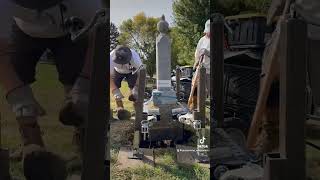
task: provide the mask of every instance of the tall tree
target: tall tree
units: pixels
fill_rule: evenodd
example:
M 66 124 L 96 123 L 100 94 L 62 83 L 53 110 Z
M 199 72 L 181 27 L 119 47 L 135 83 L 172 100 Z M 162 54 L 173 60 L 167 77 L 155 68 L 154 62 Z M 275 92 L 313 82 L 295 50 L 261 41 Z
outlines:
M 111 22 L 110 27 L 110 50 L 111 52 L 114 48 L 115 49 L 119 42 L 118 41 L 119 33 L 118 29 L 115 24 Z
M 143 63 L 147 65 L 147 71 L 148 75 L 152 77 L 155 72 L 156 58 L 155 48 L 156 42 L 156 37 L 158 33 L 157 29 L 157 25 L 159 18 L 152 17 L 148 17 L 142 12 L 134 16 L 133 18 L 123 21 L 119 28 L 121 33 L 118 39 L 120 44 L 125 44 L 134 49 L 138 52 L 143 62 Z
M 177 52 L 178 60 L 179 64 L 192 64 L 194 59 L 194 51 L 198 41 L 203 34 L 204 26 L 205 22 L 210 18 L 210 1 L 206 0 L 174 0 L 173 5 L 173 9 L 174 21 L 177 27 L 174 29 L 172 34 L 175 42 L 174 43 L 179 47 L 173 47 Z
M 258 12 L 262 13 L 266 12 L 269 6 L 271 0 L 208 0 L 174 0 L 173 7 L 173 11 L 174 19 L 176 26 L 173 30 L 172 36 L 174 40 L 174 48 L 177 54 L 176 58 L 179 65 L 193 64 L 194 60 L 194 53 L 197 43 L 203 34 L 204 26 L 205 22 L 211 17 L 210 13 L 218 12 L 223 14 L 224 16 L 235 15 L 245 11 Z M 213 9 L 210 10 L 210 3 L 214 3 L 212 4 Z

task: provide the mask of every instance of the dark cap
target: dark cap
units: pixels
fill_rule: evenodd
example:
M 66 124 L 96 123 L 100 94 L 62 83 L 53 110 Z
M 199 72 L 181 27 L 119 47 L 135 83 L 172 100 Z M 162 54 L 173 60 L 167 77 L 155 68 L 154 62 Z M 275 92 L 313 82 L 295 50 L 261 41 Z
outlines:
M 127 47 L 122 45 L 120 45 L 115 48 L 115 52 L 112 56 L 112 59 L 115 63 L 120 64 L 125 64 L 129 63 L 132 57 L 132 54 L 130 48 Z
M 63 1 L 64 0 L 10 0 L 13 2 L 18 5 L 28 9 L 32 9 L 40 11 L 43 10 L 53 7 L 57 5 Z

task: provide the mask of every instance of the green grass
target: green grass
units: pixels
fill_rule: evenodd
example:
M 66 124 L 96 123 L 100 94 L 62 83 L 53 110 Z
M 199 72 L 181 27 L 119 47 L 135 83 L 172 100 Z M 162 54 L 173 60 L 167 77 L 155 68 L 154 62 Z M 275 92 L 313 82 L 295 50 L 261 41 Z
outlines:
M 131 168 L 123 170 L 119 170 L 116 166 L 112 166 L 112 179 L 137 179 L 141 180 L 148 179 L 156 179 L 184 180 L 193 179 L 198 180 L 202 180 L 209 179 L 209 170 L 202 167 L 196 164 L 192 166 L 178 165 L 175 161 L 175 156 L 173 152 L 166 152 L 162 154 L 157 154 L 156 161 L 156 168 L 149 165 L 145 165 L 137 168 Z
M 74 155 L 73 151 L 72 140 L 73 128 L 63 126 L 58 120 L 58 113 L 64 98 L 63 89 L 62 85 L 59 83 L 55 67 L 51 65 L 42 64 L 38 66 L 37 73 L 37 82 L 32 85 L 36 98 L 47 111 L 47 115 L 43 117 L 39 120 L 45 142 L 48 149 L 60 155 L 66 159 L 70 158 Z M 148 166 L 140 168 L 121 170 L 117 169 L 116 165 L 116 159 L 120 144 L 111 150 L 112 158 L 111 165 L 113 179 L 164 179 L 162 178 L 171 179 L 209 179 L 207 178 L 201 178 L 205 176 L 208 177 L 208 171 L 196 166 L 194 167 L 186 167 L 177 165 L 174 160 L 175 158 L 173 154 L 161 154 L 157 155 L 157 160 L 159 160 L 159 166 L 155 168 Z M 20 144 L 20 135 L 18 130 L 17 123 L 4 98 L 4 92 L 0 90 L 1 99 L 0 101 L 0 105 L 2 132 L 2 139 L 3 147 L 12 151 L 19 148 Z M 11 161 L 10 163 L 12 176 L 20 180 L 24 180 L 23 175 L 21 162 Z M 124 82 L 122 89 L 121 90 L 126 98 L 124 100 L 124 107 L 130 111 L 133 111 L 133 105 L 127 98 L 129 93 L 129 89 Z M 114 110 L 115 104 L 112 98 L 110 104 Z M 118 144 L 122 142 L 114 142 Z
M 32 86 L 38 100 L 47 111 L 47 115 L 39 120 L 44 135 L 44 139 L 48 148 L 52 151 L 60 155 L 65 158 L 69 158 L 74 155 L 72 145 L 71 145 L 73 129 L 72 128 L 63 126 L 58 120 L 58 115 L 59 109 L 63 101 L 63 90 L 61 85 L 58 81 L 55 67 L 50 65 L 39 65 L 37 78 L 37 82 Z M 178 165 L 175 161 L 175 157 L 174 153 L 166 151 L 162 152 L 157 152 L 156 159 L 157 165 L 155 168 L 148 165 L 142 167 L 120 170 L 117 168 L 116 161 L 118 151 L 121 144 L 118 144 L 111 150 L 112 154 L 111 167 L 112 179 L 117 179 L 121 180 L 130 179 L 166 179 L 170 180 L 179 179 L 209 179 L 209 170 L 197 165 L 189 166 Z M 0 102 L 1 122 L 2 130 L 2 139 L 3 147 L 13 150 L 18 148 L 20 143 L 20 136 L 15 119 L 4 98 L 4 93 L 0 90 L 1 99 Z M 315 180 L 320 180 L 320 152 L 309 147 L 307 149 L 307 161 L 306 165 L 308 174 L 314 177 Z M 11 175 L 20 180 L 24 180 L 22 172 L 22 167 L 20 162 L 11 161 Z M 125 106 L 128 110 L 133 111 L 133 104 L 126 99 L 124 101 Z M 122 89 L 123 94 L 128 98 L 129 90 L 125 83 Z M 111 99 L 111 106 L 115 108 L 115 102 Z M 319 146 L 320 140 L 314 140 Z M 133 122 L 126 121 L 129 125 Z M 122 142 L 113 142 L 116 143 L 124 143 Z
M 47 115 L 39 119 L 39 121 L 43 134 L 44 140 L 48 149 L 60 155 L 65 158 L 73 157 L 73 148 L 71 144 L 72 140 L 72 128 L 63 126 L 58 120 L 58 113 L 64 98 L 62 85 L 58 81 L 58 79 L 55 67 L 50 65 L 39 65 L 37 76 L 37 82 L 32 85 L 36 97 L 42 106 L 46 109 Z M 18 130 L 17 123 L 5 100 L 3 91 L 1 91 L 0 109 L 2 121 L 1 123 L 2 129 L 2 139 L 3 147 L 7 148 L 11 151 L 19 148 L 20 144 L 20 135 Z M 22 172 L 22 167 L 20 162 L 12 161 L 10 165 L 11 167 L 11 175 L 20 180 L 24 180 Z

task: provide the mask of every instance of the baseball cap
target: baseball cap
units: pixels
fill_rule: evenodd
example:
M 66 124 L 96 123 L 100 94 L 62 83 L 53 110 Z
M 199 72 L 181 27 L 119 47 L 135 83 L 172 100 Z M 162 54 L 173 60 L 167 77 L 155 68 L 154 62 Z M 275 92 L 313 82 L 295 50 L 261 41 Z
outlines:
M 113 61 L 118 64 L 125 64 L 129 63 L 132 57 L 132 54 L 130 48 L 127 47 L 122 45 L 118 45 L 115 49 L 115 53 L 113 53 L 112 58 Z
M 210 19 L 208 19 L 205 24 L 204 34 L 205 33 L 210 33 Z
M 63 1 L 64 0 L 9 0 L 16 4 L 25 8 L 30 9 L 40 10 L 44 10 L 57 5 Z

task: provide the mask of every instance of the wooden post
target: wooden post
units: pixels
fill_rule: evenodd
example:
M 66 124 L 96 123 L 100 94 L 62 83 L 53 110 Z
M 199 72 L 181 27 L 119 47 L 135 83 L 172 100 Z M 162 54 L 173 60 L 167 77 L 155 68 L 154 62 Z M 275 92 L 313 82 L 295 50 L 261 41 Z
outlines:
M 305 166 L 305 131 L 306 111 L 305 107 L 306 103 L 306 58 L 307 36 L 307 26 L 304 21 L 297 19 L 290 18 L 282 24 L 283 34 L 280 42 L 283 49 L 281 52 L 280 71 L 280 123 L 279 121 L 280 128 L 279 132 L 280 138 L 280 154 L 287 158 L 285 170 L 286 174 L 286 179 L 306 179 Z
M 210 84 L 210 108 L 211 106 L 210 115 L 210 151 L 212 151 L 214 147 L 214 143 L 215 139 L 214 137 L 215 125 L 215 121 L 217 121 L 218 127 L 222 127 L 224 119 L 224 97 L 223 99 L 224 93 L 223 81 L 224 71 L 224 30 L 224 17 L 220 14 L 214 14 L 211 20 L 210 25 L 211 32 L 214 36 L 210 38 L 210 45 L 211 49 L 210 54 L 211 61 L 210 62 L 210 79 L 213 81 Z M 212 153 L 210 153 L 210 166 L 214 164 L 214 160 Z M 210 174 L 214 174 L 213 168 L 210 169 Z
M 2 123 L 1 114 L 0 115 L 0 178 L 1 180 L 4 179 L 4 180 L 6 179 L 10 179 L 10 175 L 9 170 L 10 172 L 9 163 L 9 151 L 5 149 L 2 148 L 2 143 L 1 138 L 2 140 L 1 131 L 2 126 L 1 128 Z
M 307 27 L 306 23 L 302 20 L 291 18 L 287 18 L 281 25 L 280 44 L 281 42 L 280 51 L 280 111 L 279 134 L 279 147 L 280 153 L 278 158 L 269 158 L 266 163 L 265 170 L 266 173 L 264 178 L 265 180 L 290 179 L 306 179 L 305 162 L 305 141 L 306 101 L 306 63 Z M 279 173 L 274 173 L 275 171 Z
M 109 29 L 110 27 L 109 18 L 106 17 L 105 19 L 97 23 L 93 29 L 94 37 L 94 49 L 92 49 L 93 53 L 93 61 L 91 74 L 89 103 L 88 112 L 88 118 L 86 122 L 86 127 L 84 152 L 83 161 L 82 180 L 90 180 L 94 179 L 98 180 L 108 178 L 110 177 L 110 169 L 105 167 L 110 165 L 105 163 L 105 128 L 109 126 L 110 110 L 109 104 L 110 100 L 109 83 L 108 76 L 109 78 L 109 42 Z
M 211 98 L 211 108 L 213 109 L 211 112 L 213 119 L 217 121 L 218 127 L 222 127 L 224 119 L 224 81 L 223 83 L 224 77 L 224 24 L 224 20 L 222 15 L 220 14 L 216 14 L 213 16 L 213 20 L 211 23 L 212 34 L 214 34 L 215 35 L 211 38 L 210 38 L 211 53 L 211 66 L 210 79 L 214 81 L 213 82 L 210 88 L 212 93 Z
M 198 105 L 197 109 L 200 114 L 201 126 L 201 128 L 205 128 L 205 110 L 206 92 L 206 68 L 203 66 L 201 66 L 199 70 L 200 70 L 200 73 L 198 85 L 198 89 L 197 94 L 198 92 L 197 99 L 198 103 L 196 104 Z
M 135 131 L 140 131 L 141 129 L 141 123 L 143 116 L 143 111 L 144 95 L 145 91 L 146 77 L 146 70 L 147 69 L 143 68 L 139 71 L 138 80 L 138 95 L 137 99 L 135 103 Z
M 181 76 L 181 70 L 179 66 L 177 66 L 176 69 L 176 93 L 177 99 L 179 102 L 180 98 L 181 84 L 180 80 Z

